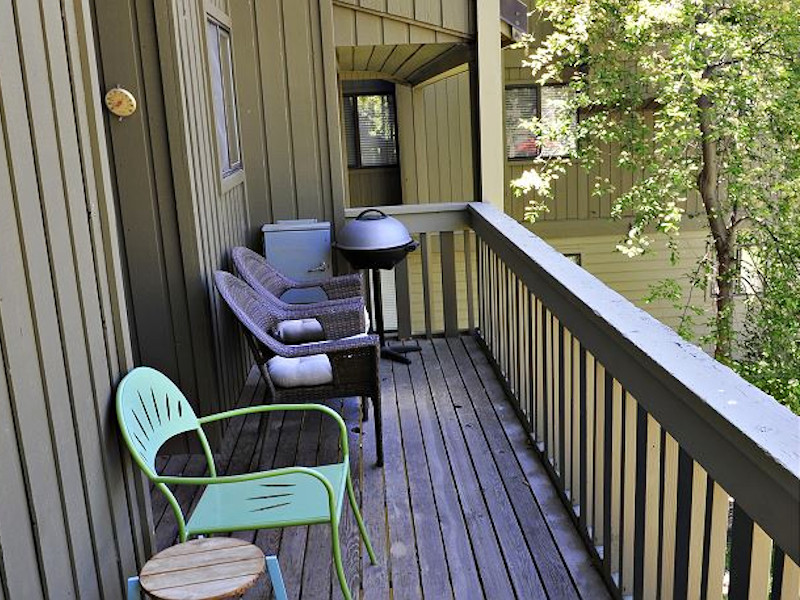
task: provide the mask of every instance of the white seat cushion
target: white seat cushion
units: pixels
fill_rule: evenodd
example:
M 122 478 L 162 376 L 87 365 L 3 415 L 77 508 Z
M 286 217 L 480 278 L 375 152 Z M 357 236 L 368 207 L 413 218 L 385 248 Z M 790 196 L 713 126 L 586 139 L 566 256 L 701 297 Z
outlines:
M 278 324 L 274 332 L 276 338 L 287 344 L 296 344 L 310 342 L 319 341 L 324 339 L 324 331 L 322 325 L 317 319 L 309 318 L 282 321 Z
M 278 387 L 287 388 L 311 386 L 328 384 L 333 382 L 333 375 L 331 363 L 327 355 L 323 354 L 318 354 L 305 357 L 288 358 L 276 356 L 267 361 L 267 368 L 273 383 Z

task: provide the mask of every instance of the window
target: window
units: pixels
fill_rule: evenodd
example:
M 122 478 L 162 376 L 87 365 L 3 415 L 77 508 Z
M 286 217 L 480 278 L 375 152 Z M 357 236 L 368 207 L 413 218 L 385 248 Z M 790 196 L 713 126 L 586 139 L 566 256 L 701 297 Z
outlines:
M 568 155 L 571 149 L 569 136 L 563 133 L 564 124 L 563 119 L 570 118 L 564 111 L 571 92 L 567 85 L 550 85 L 546 86 L 528 85 L 516 85 L 505 88 L 505 119 L 507 154 L 507 159 L 529 159 L 537 157 L 559 157 Z M 522 123 L 538 117 L 542 131 L 551 132 L 549 136 L 540 136 L 526 128 Z M 573 113 L 571 121 L 573 125 L 577 120 Z
M 508 159 L 518 159 L 533 158 L 539 155 L 540 147 L 536 135 L 528 129 L 522 125 L 522 121 L 537 117 L 539 112 L 539 88 L 534 86 L 507 87 L 505 97 L 505 118 L 507 153 Z
M 232 174 L 242 168 L 235 89 L 234 82 L 230 31 L 212 18 L 207 21 L 207 35 L 208 39 L 210 76 L 214 108 L 215 126 L 219 149 L 220 167 L 223 178 Z
M 394 95 L 390 94 L 355 94 L 345 95 L 343 105 L 347 156 L 349 168 L 394 166 L 398 164 L 396 112 Z

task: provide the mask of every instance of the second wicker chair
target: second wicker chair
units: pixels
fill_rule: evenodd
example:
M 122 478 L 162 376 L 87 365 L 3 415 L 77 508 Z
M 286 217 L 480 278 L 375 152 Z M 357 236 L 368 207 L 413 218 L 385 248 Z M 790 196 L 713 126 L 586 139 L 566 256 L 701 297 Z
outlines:
M 370 397 L 374 410 L 374 428 L 376 437 L 377 465 L 383 465 L 382 422 L 380 401 L 379 342 L 378 336 L 363 334 L 294 345 L 285 344 L 274 337 L 273 333 L 281 319 L 279 312 L 244 281 L 227 272 L 219 271 L 215 273 L 216 287 L 242 326 L 244 334 L 273 402 L 284 403 L 308 402 L 359 395 L 364 403 Z M 314 357 L 324 355 L 330 364 L 330 376 L 318 379 L 325 382 L 308 385 L 286 384 L 286 378 L 278 384 L 276 369 L 283 365 L 273 360 L 276 356 L 288 359 Z M 328 332 L 343 333 L 352 332 L 355 325 L 352 314 L 341 314 L 341 306 L 328 306 L 317 309 L 317 318 L 324 322 L 339 320 L 340 325 L 331 324 Z

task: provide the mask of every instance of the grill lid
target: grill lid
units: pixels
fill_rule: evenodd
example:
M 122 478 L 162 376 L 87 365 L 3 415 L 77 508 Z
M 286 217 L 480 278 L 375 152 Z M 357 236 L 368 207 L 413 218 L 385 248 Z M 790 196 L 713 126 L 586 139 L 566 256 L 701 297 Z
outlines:
M 369 251 L 390 249 L 405 246 L 413 242 L 412 238 L 407 229 L 399 220 L 389 216 L 377 209 L 372 208 L 363 211 L 354 219 L 346 224 L 339 232 L 336 247 L 342 250 Z

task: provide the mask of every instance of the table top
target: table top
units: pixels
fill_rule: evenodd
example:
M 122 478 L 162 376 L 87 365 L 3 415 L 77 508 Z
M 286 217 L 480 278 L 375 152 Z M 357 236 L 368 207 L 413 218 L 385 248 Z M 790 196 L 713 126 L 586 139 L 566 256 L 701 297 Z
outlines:
M 140 585 L 149 595 L 160 600 L 214 600 L 238 596 L 254 585 L 265 570 L 265 556 L 257 546 L 235 538 L 218 537 L 193 540 L 166 549 L 152 557 L 140 572 Z

